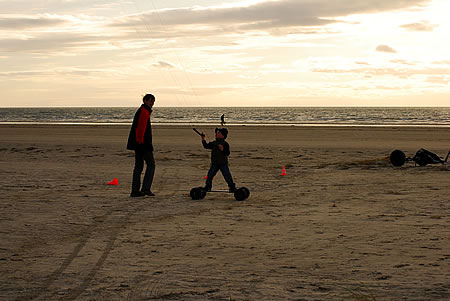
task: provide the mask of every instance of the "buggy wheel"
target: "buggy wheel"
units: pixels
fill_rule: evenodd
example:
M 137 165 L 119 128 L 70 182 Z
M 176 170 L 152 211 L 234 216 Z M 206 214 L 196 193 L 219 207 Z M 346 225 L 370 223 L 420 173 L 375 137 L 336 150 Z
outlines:
M 395 166 L 403 166 L 406 160 L 406 156 L 404 152 L 400 150 L 394 150 L 390 155 L 390 162 Z
M 192 188 L 190 192 L 190 195 L 193 200 L 197 200 L 202 199 L 206 196 L 206 191 L 202 188 L 204 187 L 194 187 L 196 188 Z
M 250 194 L 250 191 L 245 187 L 241 187 L 234 192 L 234 196 L 237 201 L 242 201 L 248 198 Z

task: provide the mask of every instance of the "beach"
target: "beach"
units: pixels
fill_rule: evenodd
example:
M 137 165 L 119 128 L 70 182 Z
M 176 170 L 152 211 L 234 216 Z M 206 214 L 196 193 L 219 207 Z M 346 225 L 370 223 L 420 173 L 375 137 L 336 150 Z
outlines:
M 188 194 L 192 187 L 203 186 L 211 154 L 201 146 L 200 137 L 187 125 L 153 125 L 153 141 L 155 149 L 156 172 L 152 190 L 157 197 L 129 198 L 134 155 L 126 149 L 129 126 L 71 125 L 17 125 L 0 125 L 0 269 L 0 300 L 446 300 L 450 299 L 450 168 L 448 164 L 417 166 L 410 162 L 401 167 L 393 167 L 388 160 L 390 152 L 397 148 L 411 156 L 422 147 L 444 157 L 450 149 L 450 129 L 442 127 L 343 126 L 230 126 L 228 141 L 231 147 L 230 168 L 237 185 L 248 187 L 251 194 L 247 200 L 239 202 L 229 193 L 208 193 L 203 200 L 192 200 Z M 217 174 L 213 188 L 227 189 L 223 176 Z M 213 138 L 214 126 L 199 128 Z M 106 185 L 115 177 L 120 185 Z M 284 166 L 287 175 L 280 176 Z

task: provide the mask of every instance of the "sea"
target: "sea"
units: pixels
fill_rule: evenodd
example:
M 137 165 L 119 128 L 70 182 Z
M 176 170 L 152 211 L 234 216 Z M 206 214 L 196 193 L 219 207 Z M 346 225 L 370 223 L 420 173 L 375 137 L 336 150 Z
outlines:
M 220 116 L 224 115 L 226 125 L 264 125 L 291 126 L 405 126 L 438 127 L 450 127 L 450 107 L 302 107 L 154 107 L 152 118 L 152 124 L 193 125 L 220 125 Z M 60 124 L 75 125 L 79 124 L 96 125 L 130 125 L 138 107 L 47 107 L 45 108 L 0 108 L 0 124 Z

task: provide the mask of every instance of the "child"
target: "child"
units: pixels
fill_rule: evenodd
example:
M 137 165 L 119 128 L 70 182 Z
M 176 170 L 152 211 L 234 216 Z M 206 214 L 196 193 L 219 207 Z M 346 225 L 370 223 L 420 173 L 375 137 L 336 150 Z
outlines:
M 211 191 L 213 178 L 219 170 L 221 171 L 223 176 L 229 187 L 229 192 L 234 192 L 236 189 L 235 183 L 233 181 L 231 173 L 228 166 L 228 157 L 230 153 L 230 149 L 229 145 L 225 140 L 228 134 L 228 130 L 225 128 L 216 128 L 215 130 L 216 140 L 208 143 L 206 142 L 204 133 L 201 135 L 202 143 L 205 149 L 211 149 L 211 165 L 207 176 L 205 188 L 206 191 Z

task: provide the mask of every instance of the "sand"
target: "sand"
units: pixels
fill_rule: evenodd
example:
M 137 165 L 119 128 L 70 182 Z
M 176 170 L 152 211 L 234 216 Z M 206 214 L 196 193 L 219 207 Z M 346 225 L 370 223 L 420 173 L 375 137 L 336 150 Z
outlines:
M 392 167 L 387 158 L 392 150 L 400 149 L 412 156 L 421 146 L 444 157 L 450 149 L 450 130 L 446 128 L 400 127 L 279 127 L 231 126 L 229 140 L 231 147 L 230 168 L 237 184 L 251 189 L 250 199 L 236 202 L 230 193 L 211 193 L 201 200 L 190 200 L 190 188 L 203 185 L 209 162 L 209 152 L 202 148 L 199 137 L 187 126 L 153 125 L 157 169 L 153 189 L 157 197 L 129 198 L 134 155 L 125 149 L 129 126 L 0 125 L 0 300 L 448 300 L 450 296 L 450 166 L 437 164 L 421 167 L 408 163 L 402 167 Z M 222 176 L 217 175 L 214 188 L 227 188 Z M 105 185 L 114 178 L 118 178 L 119 186 Z M 212 127 L 204 129 L 212 139 Z M 288 175 L 280 176 L 284 165 Z

